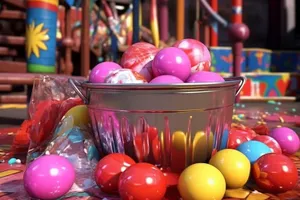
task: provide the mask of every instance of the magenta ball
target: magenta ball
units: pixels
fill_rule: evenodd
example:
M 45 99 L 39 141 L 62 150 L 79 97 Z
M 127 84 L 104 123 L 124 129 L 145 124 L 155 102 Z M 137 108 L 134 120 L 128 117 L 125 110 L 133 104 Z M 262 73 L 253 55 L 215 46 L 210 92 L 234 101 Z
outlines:
M 175 76 L 169 75 L 160 75 L 162 76 L 158 76 L 150 81 L 149 83 L 162 84 L 168 84 L 172 83 L 174 84 L 179 83 L 183 83 L 183 81 Z
M 289 128 L 285 127 L 274 128 L 270 133 L 271 138 L 272 137 L 277 141 L 281 148 L 283 153 L 288 154 L 292 154 L 296 153 L 299 149 L 300 144 L 299 137 L 296 132 Z
M 110 72 L 119 69 L 121 69 L 121 66 L 119 64 L 112 62 L 102 62 L 95 66 L 92 70 L 89 77 L 89 82 L 94 83 L 104 83 L 105 78 L 109 75 Z
M 210 82 L 222 82 L 226 81 L 222 78 L 222 76 L 217 73 L 205 71 L 200 71 L 193 74 L 188 78 L 186 82 L 189 83 L 193 83 Z
M 24 174 L 24 185 L 25 189 L 31 197 L 47 200 L 52 199 L 56 199 L 62 196 L 68 192 L 71 188 L 75 180 L 75 171 L 71 163 L 65 158 L 61 156 L 55 155 L 46 155 L 48 156 L 43 156 L 35 160 L 29 165 Z
M 191 67 L 191 63 L 188 57 L 185 53 L 185 52 L 178 48 L 173 47 L 169 47 L 161 50 L 157 53 L 153 60 L 152 67 L 153 75 L 156 77 L 162 75 L 170 75 L 175 76 L 184 81 L 187 79 L 190 74 Z

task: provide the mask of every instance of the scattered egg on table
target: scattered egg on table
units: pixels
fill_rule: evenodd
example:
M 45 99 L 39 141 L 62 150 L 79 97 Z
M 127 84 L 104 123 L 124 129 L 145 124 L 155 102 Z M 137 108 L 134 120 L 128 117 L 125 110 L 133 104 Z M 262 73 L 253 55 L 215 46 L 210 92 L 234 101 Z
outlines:
M 209 164 L 213 165 L 215 167 L 220 170 L 220 171 L 223 175 L 225 179 L 227 187 L 233 189 L 241 188 L 245 185 L 249 178 L 251 169 L 251 165 L 250 162 L 246 156 L 240 152 L 236 150 L 232 149 L 224 149 L 220 151 L 219 151 L 210 159 Z
M 158 76 L 151 80 L 149 83 L 156 84 L 169 84 L 174 83 L 172 84 L 176 83 L 174 84 L 179 83 L 183 83 L 183 81 L 175 76 L 169 75 L 160 75 L 162 76 Z
M 243 143 L 236 148 L 236 149 L 242 153 L 248 158 L 252 165 L 260 156 L 270 153 L 272 153 L 271 149 L 265 144 L 261 142 L 252 140 Z
M 135 164 L 135 161 L 127 155 L 119 153 L 114 153 L 106 156 L 99 161 L 96 167 L 95 172 L 95 180 L 100 189 L 104 192 L 109 194 L 113 194 L 118 192 L 118 183 L 120 175 L 123 172 L 129 167 L 134 164 Z
M 23 177 L 24 183 L 24 187 L 30 196 L 35 198 L 48 200 L 49 199 L 56 199 L 63 196 L 65 194 L 70 190 L 75 180 L 75 171 L 73 167 L 69 161 L 65 158 L 61 156 L 55 155 L 47 155 L 38 158 L 31 163 L 30 163 L 25 172 Z
M 72 117 L 73 119 L 74 126 L 79 126 L 79 127 L 83 126 L 87 127 L 90 121 L 87 105 L 79 105 L 72 108 L 65 114 L 63 118 Z
M 208 71 L 210 70 L 211 62 L 211 58 L 210 53 L 207 47 L 201 42 L 197 40 L 193 39 L 184 39 L 179 41 L 178 41 L 172 46 L 179 48 L 184 51 L 187 55 L 191 63 L 191 72 L 193 73 L 199 71 Z
M 130 69 L 139 73 L 149 82 L 153 77 L 152 68 L 152 61 L 154 57 L 159 50 L 158 48 L 157 48 L 152 44 L 144 42 L 138 42 L 128 47 L 126 51 L 123 54 L 120 63 L 120 65 L 124 68 Z
M 273 153 L 276 153 L 281 154 L 282 152 L 281 148 L 277 141 L 273 138 L 269 136 L 265 135 L 259 135 L 255 137 L 254 136 L 253 140 L 259 141 L 264 143 L 265 144 L 270 148 Z
M 182 172 L 179 178 L 178 184 L 178 188 L 179 192 L 184 200 L 221 200 L 225 194 L 226 188 L 226 183 L 223 175 L 218 169 L 211 165 L 204 163 L 198 163 L 189 166 Z
M 248 133 L 244 131 L 240 131 L 239 129 L 231 128 L 230 133 L 229 131 L 228 144 L 228 148 L 232 149 L 236 149 L 239 145 L 250 140 L 249 136 L 248 138 Z
M 119 64 L 112 62 L 104 62 L 100 63 L 93 68 L 89 76 L 89 82 L 94 83 L 104 83 L 105 78 L 113 71 L 119 69 L 121 69 L 121 66 Z
M 163 173 L 158 168 L 151 164 L 145 163 L 139 163 L 134 165 L 133 165 L 128 168 L 120 175 L 119 184 L 119 193 L 122 200 L 139 200 L 143 199 L 152 200 L 158 200 L 163 199 L 166 192 L 167 186 L 166 178 Z
M 222 82 L 226 81 L 222 78 L 222 76 L 217 73 L 213 72 L 204 71 L 200 71 L 193 74 L 188 78 L 186 82 L 189 83 L 193 83 L 210 82 Z
M 297 152 L 299 150 L 300 140 L 299 142 L 299 137 L 296 132 L 289 128 L 285 127 L 280 127 L 272 130 L 271 129 L 270 136 L 273 138 L 277 141 L 281 148 L 283 153 L 289 154 L 293 154 Z
M 129 69 L 120 69 L 113 71 L 106 77 L 104 81 L 105 83 L 116 84 L 122 84 L 139 83 L 147 83 L 146 79 L 141 75 L 137 72 L 133 71 Z
M 267 192 L 274 193 L 282 193 L 294 189 L 298 181 L 298 173 L 297 168 L 294 162 L 289 158 L 283 154 L 279 154 L 271 153 L 272 154 L 267 154 L 261 157 L 253 164 L 252 169 L 252 175 L 258 187 L 262 189 Z
M 187 79 L 190 74 L 191 66 L 191 64 L 188 57 L 181 49 L 173 47 L 169 47 L 161 50 L 157 53 L 153 60 L 152 65 L 152 70 L 155 77 L 162 75 L 172 75 L 177 77 L 183 81 Z

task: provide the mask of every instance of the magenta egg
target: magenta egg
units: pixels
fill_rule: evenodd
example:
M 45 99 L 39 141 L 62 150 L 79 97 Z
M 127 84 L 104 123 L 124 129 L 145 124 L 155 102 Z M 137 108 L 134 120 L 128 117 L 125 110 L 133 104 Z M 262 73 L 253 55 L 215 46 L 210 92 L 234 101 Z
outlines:
M 222 82 L 226 81 L 222 78 L 222 76 L 217 73 L 205 71 L 200 71 L 193 74 L 188 78 L 186 82 L 189 83 L 193 83 L 210 82 Z
M 162 76 L 158 76 L 150 81 L 149 83 L 162 84 L 178 83 L 183 83 L 183 81 L 175 76 L 169 75 L 160 75 Z
M 113 70 L 121 69 L 121 66 L 119 64 L 112 62 L 102 62 L 95 66 L 92 70 L 89 77 L 89 82 L 94 83 L 104 83 L 105 78 L 111 73 L 109 72 L 115 71 Z
M 157 53 L 153 60 L 152 67 L 153 75 L 156 77 L 162 75 L 170 75 L 175 76 L 184 81 L 189 77 L 191 69 L 191 63 L 188 57 L 185 53 L 185 52 L 178 48 L 173 47 L 169 47 L 161 50 Z
M 277 141 L 281 148 L 283 153 L 288 154 L 292 154 L 296 153 L 299 149 L 300 141 L 299 142 L 299 137 L 296 132 L 289 128 L 285 127 L 274 128 L 270 133 L 270 136 L 274 138 Z
M 75 180 L 75 171 L 71 163 L 65 158 L 61 156 L 55 155 L 47 155 L 39 158 L 33 161 L 27 168 L 24 174 L 24 187 L 30 196 L 35 198 L 47 200 L 50 199 L 56 199 L 62 196 L 68 192 L 71 188 Z

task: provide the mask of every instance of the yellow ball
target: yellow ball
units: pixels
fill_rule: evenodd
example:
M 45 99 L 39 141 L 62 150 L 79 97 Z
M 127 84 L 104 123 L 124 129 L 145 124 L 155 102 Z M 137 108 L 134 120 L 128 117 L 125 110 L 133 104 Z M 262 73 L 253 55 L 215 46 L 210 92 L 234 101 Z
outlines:
M 225 180 L 222 174 L 218 169 L 211 165 L 204 163 L 198 163 L 190 166 L 185 169 L 181 174 L 179 178 L 178 187 L 180 194 L 184 200 L 221 200 L 225 193 L 226 189 L 226 185 Z
M 70 116 L 73 118 L 74 124 L 72 125 L 77 126 L 87 126 L 90 121 L 88 113 L 88 109 L 86 105 L 79 105 L 72 108 L 64 115 L 63 119 Z
M 233 189 L 235 189 L 240 188 L 244 186 L 248 180 L 250 174 L 251 166 L 250 162 L 245 155 L 238 151 L 233 149 L 225 149 L 218 152 L 210 159 L 209 164 L 213 165 L 214 166 L 221 171 L 226 181 L 227 187 Z

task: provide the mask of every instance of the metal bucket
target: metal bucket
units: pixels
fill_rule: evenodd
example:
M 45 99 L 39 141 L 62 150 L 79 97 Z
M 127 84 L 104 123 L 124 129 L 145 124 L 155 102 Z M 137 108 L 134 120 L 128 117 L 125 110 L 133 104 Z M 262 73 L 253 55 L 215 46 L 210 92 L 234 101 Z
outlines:
M 139 162 L 149 162 L 164 168 L 168 168 L 175 172 L 179 172 L 189 165 L 198 162 L 207 162 L 213 153 L 227 146 L 228 134 L 231 124 L 234 104 L 236 95 L 239 93 L 245 82 L 245 78 L 241 77 L 227 79 L 222 83 L 208 83 L 163 85 L 143 84 L 94 84 L 86 82 L 80 82 L 70 79 L 69 81 L 74 89 L 88 106 L 90 116 L 93 130 L 93 135 L 98 149 L 101 155 L 118 152 L 127 154 Z

